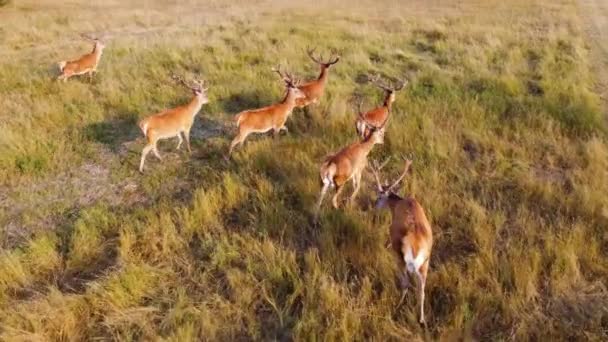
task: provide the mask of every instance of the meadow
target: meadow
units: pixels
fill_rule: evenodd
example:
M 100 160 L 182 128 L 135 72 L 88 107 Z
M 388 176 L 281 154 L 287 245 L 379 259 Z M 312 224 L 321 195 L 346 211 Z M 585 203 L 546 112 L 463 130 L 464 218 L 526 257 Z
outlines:
M 158 340 L 177 341 L 211 340 L 486 340 L 607 340 L 608 331 L 608 131 L 604 105 L 596 89 L 597 76 L 579 5 L 576 0 L 466 0 L 460 1 L 418 0 L 224 1 L 11 1 L 0 1 L 0 257 L 0 341 Z M 370 157 L 381 160 L 389 156 L 412 155 L 415 161 L 399 192 L 415 196 L 425 209 L 436 236 L 426 289 L 426 327 L 417 322 L 417 301 L 411 290 L 400 306 L 394 255 L 386 246 L 391 214 L 373 210 L 372 176 L 366 173 L 356 205 L 333 210 L 327 200 L 316 225 L 313 208 L 321 187 L 318 171 L 324 156 L 355 140 L 355 97 L 364 97 L 364 109 L 380 104 L 383 92 L 366 81 L 369 73 L 409 79 L 409 85 L 397 95 L 384 144 L 376 147 Z M 320 105 L 295 110 L 287 123 L 290 132 L 275 139 L 267 135 L 252 137 L 227 163 L 223 158 L 236 131 L 231 117 L 240 111 L 273 103 L 283 96 L 283 85 L 270 68 L 280 63 L 302 79 L 316 78 L 319 68 L 305 55 L 306 46 L 338 50 L 343 58 L 330 71 L 328 86 Z M 203 106 L 192 132 L 192 154 L 175 150 L 175 139 L 159 143 L 162 162 L 149 155 L 144 175 L 137 170 L 144 139 L 136 123 L 148 115 L 189 101 L 190 93 L 171 82 L 171 72 L 189 77 L 199 72 L 209 83 L 209 104 Z M 108 36 L 98 75 L 55 82 L 58 61 L 76 57 L 92 49 L 78 34 L 82 32 Z M 394 160 L 385 168 L 388 175 L 396 175 L 402 166 Z

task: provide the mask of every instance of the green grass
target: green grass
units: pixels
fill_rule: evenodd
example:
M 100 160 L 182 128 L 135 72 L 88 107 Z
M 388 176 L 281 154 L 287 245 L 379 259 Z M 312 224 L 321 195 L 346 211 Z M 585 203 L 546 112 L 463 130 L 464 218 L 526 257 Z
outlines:
M 160 3 L 144 8 L 110 1 L 102 11 L 91 5 L 57 5 L 52 2 L 13 3 L 0 13 L 0 36 L 6 43 L 0 52 L 0 170 L 0 244 L 0 339 L 5 340 L 176 340 L 356 340 L 451 339 L 500 340 L 604 340 L 608 329 L 608 196 L 608 145 L 605 122 L 574 1 L 465 1 L 458 6 L 408 2 L 323 2 L 313 7 L 276 0 L 256 6 L 248 2 Z M 353 95 L 364 94 L 366 109 L 381 102 L 381 91 L 362 81 L 369 72 L 410 78 L 409 86 L 398 94 L 384 144 L 373 151 L 372 158 L 412 154 L 415 160 L 402 192 L 413 194 L 425 208 L 436 236 L 427 286 L 427 328 L 417 324 L 417 300 L 410 294 L 400 308 L 394 257 L 386 246 L 390 216 L 372 211 L 373 192 L 368 174 L 355 207 L 336 210 L 324 207 L 319 227 L 312 224 L 312 209 L 320 189 L 318 169 L 324 156 L 355 140 Z M 328 87 L 320 105 L 304 111 L 296 110 L 287 124 L 291 132 L 274 140 L 267 136 L 251 137 L 228 164 L 222 159 L 235 132 L 229 118 L 241 110 L 268 104 L 282 97 L 282 86 L 270 68 L 280 62 L 302 78 L 311 78 L 319 72 L 304 53 L 307 45 L 341 50 L 342 59 L 331 71 Z M 163 163 L 149 156 L 144 176 L 136 172 L 143 143 L 137 119 L 188 100 L 188 92 L 170 83 L 171 72 L 189 75 L 199 71 L 210 84 L 210 103 L 204 106 L 193 129 L 193 155 L 174 151 L 175 140 L 160 143 Z M 76 56 L 91 47 L 75 38 L 79 32 L 111 32 L 96 79 L 75 78 L 64 84 L 53 81 L 56 61 Z M 399 164 L 393 161 L 385 172 L 398 172 Z

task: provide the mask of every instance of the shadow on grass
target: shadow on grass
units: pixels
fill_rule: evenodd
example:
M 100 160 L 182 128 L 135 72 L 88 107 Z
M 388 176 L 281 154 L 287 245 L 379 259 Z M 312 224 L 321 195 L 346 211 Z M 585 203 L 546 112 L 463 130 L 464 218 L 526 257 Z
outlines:
M 269 94 L 252 91 L 237 94 L 233 94 L 226 98 L 220 101 L 220 105 L 224 112 L 231 114 L 235 114 L 245 110 L 260 108 L 266 106 L 268 106 L 281 100 L 281 98 L 275 98 Z
M 136 139 L 142 135 L 137 125 L 137 122 L 135 116 L 131 116 L 127 118 L 115 118 L 100 122 L 90 124 L 84 128 L 84 136 L 90 141 L 102 143 L 108 146 L 113 152 L 117 152 L 122 144 Z

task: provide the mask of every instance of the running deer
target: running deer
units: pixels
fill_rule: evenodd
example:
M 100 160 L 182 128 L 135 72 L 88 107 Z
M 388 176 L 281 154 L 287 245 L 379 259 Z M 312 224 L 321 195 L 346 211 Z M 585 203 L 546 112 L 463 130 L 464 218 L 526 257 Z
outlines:
M 191 90 L 194 96 L 189 103 L 175 108 L 166 110 L 148 117 L 139 122 L 139 126 L 147 139 L 147 144 L 143 149 L 140 164 L 139 171 L 143 172 L 144 163 L 147 155 L 151 150 L 160 161 L 162 159 L 157 149 L 157 144 L 158 140 L 178 137 L 178 143 L 176 149 L 180 149 L 183 141 L 182 134 L 186 141 L 188 152 L 191 152 L 190 141 L 189 135 L 196 115 L 200 110 L 203 104 L 209 103 L 207 95 L 208 87 L 205 87 L 205 81 L 198 79 L 193 80 L 192 84 L 187 83 L 182 77 L 171 75 L 172 79 L 179 84 L 184 86 Z
M 322 203 L 325 196 L 330 187 L 336 187 L 336 192 L 332 199 L 333 208 L 338 208 L 338 198 L 346 183 L 351 179 L 353 183 L 354 189 L 348 202 L 352 204 L 360 188 L 362 172 L 367 165 L 367 157 L 375 144 L 383 144 L 384 140 L 384 127 L 381 127 L 360 141 L 351 144 L 345 147 L 338 152 L 327 157 L 320 168 L 320 175 L 323 185 L 316 207 L 315 216 L 317 217 Z
M 228 154 L 225 158 L 229 159 L 235 147 L 243 143 L 248 136 L 253 133 L 265 133 L 272 130 L 274 138 L 282 130 L 289 132 L 285 124 L 288 118 L 296 105 L 296 101 L 306 96 L 297 88 L 298 84 L 291 74 L 281 72 L 280 65 L 276 68 L 271 69 L 278 74 L 285 84 L 286 90 L 286 94 L 281 102 L 263 108 L 243 111 L 235 116 L 235 120 L 238 127 L 238 133 L 231 143 Z
M 356 131 L 360 137 L 364 137 L 372 131 L 383 125 L 390 115 L 392 104 L 395 100 L 395 93 L 399 91 L 405 87 L 407 83 L 407 80 L 401 80 L 398 86 L 389 86 L 380 82 L 379 75 L 369 77 L 369 80 L 378 87 L 385 91 L 385 97 L 382 106 L 367 112 L 363 113 L 361 109 L 361 100 L 359 103 L 358 117 L 356 121 Z
M 377 209 L 389 208 L 392 214 L 392 223 L 390 227 L 390 239 L 393 250 L 398 257 L 399 269 L 403 271 L 400 277 L 404 293 L 410 285 L 409 274 L 413 274 L 417 277 L 420 311 L 420 323 L 425 323 L 424 312 L 425 286 L 433 242 L 433 233 L 422 206 L 411 196 L 401 197 L 396 194 L 397 187 L 405 176 L 412 162 L 406 158 L 404 170 L 397 180 L 390 185 L 386 182 L 383 186 L 378 174 L 386 162 L 381 166 L 374 162 L 370 168 L 376 181 L 377 199 L 375 205 Z
M 323 60 L 322 56 L 316 57 L 314 55 L 315 48 L 313 49 L 307 49 L 308 56 L 316 63 L 320 66 L 321 70 L 317 79 L 298 86 L 298 87 L 305 95 L 305 97 L 297 100 L 297 107 L 301 108 L 311 104 L 317 104 L 322 96 L 328 79 L 329 68 L 340 60 L 340 56 L 334 53 L 327 61 Z
M 103 52 L 105 45 L 100 39 L 88 36 L 83 34 L 82 37 L 86 39 L 94 42 L 93 50 L 90 53 L 86 54 L 75 60 L 69 61 L 62 61 L 58 63 L 61 74 L 56 79 L 65 81 L 72 76 L 79 75 L 88 74 L 90 79 L 96 71 Z

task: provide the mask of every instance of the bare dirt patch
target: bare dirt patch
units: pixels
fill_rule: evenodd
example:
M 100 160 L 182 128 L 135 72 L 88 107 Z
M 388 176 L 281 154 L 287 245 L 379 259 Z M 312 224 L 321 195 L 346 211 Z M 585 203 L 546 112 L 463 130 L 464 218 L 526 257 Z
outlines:
M 63 171 L 57 175 L 50 176 L 32 183 L 24 183 L 0 189 L 0 220 L 4 227 L 0 233 L 0 245 L 6 247 L 18 244 L 35 232 L 54 228 L 69 220 L 70 214 L 77 212 L 82 208 L 101 203 L 111 206 L 128 205 L 145 202 L 145 198 L 142 192 L 138 190 L 138 183 L 132 178 L 128 178 L 118 181 L 112 179 L 110 169 L 103 165 L 91 162 L 86 162 L 76 168 Z

